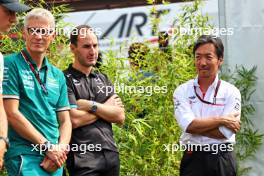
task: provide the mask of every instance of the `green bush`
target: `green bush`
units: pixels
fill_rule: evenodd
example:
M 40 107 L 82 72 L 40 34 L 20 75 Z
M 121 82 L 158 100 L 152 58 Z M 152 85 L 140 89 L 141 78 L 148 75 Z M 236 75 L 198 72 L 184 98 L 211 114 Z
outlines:
M 145 72 L 153 73 L 153 77 L 148 77 L 140 76 L 137 69 L 132 69 L 127 66 L 126 62 L 127 58 L 117 58 L 117 53 L 112 51 L 105 53 L 106 61 L 103 65 L 102 71 L 107 74 L 116 85 L 120 85 L 122 83 L 127 86 L 145 87 L 145 92 L 123 92 L 118 89 L 117 91 L 124 102 L 126 110 L 126 122 L 123 128 L 115 128 L 115 137 L 120 150 L 121 162 L 121 175 L 131 175 L 146 176 L 151 175 L 156 176 L 173 175 L 179 175 L 179 166 L 182 153 L 178 151 L 172 151 L 172 145 L 178 143 L 181 131 L 176 122 L 174 115 L 173 98 L 172 96 L 175 89 L 178 85 L 194 77 L 195 73 L 191 43 L 192 45 L 197 37 L 193 35 L 178 35 L 170 47 L 172 48 L 171 52 L 163 52 L 158 48 L 150 47 L 150 51 L 145 57 L 145 61 L 139 60 L 140 65 L 147 65 L 144 69 Z M 178 28 L 181 26 L 205 28 L 208 17 L 203 17 L 198 9 L 199 3 L 195 3 L 194 6 L 188 6 L 184 7 L 184 13 L 177 18 L 177 24 L 173 27 Z M 166 92 L 158 93 L 153 93 L 150 97 L 146 89 L 148 86 L 155 87 L 166 87 Z M 170 151 L 165 149 L 165 145 L 170 146 Z M 155 9 L 152 9 L 152 13 L 155 13 Z M 143 56 L 138 55 L 140 59 Z
M 263 140 L 263 134 L 260 133 L 259 130 L 255 129 L 252 122 L 252 116 L 254 115 L 255 109 L 251 101 L 251 97 L 255 91 L 255 86 L 257 79 L 256 75 L 256 71 L 257 67 L 256 66 L 247 70 L 244 66 L 236 67 L 235 72 L 233 72 L 228 69 L 223 70 L 223 78 L 231 82 L 240 89 L 242 101 L 241 120 L 241 130 L 237 133 L 236 138 L 237 143 L 235 148 L 239 169 L 239 175 L 246 175 L 251 168 L 246 166 L 242 165 L 243 161 L 253 156 L 262 144 Z
M 121 160 L 121 176 L 129 175 L 134 176 L 172 176 L 179 175 L 179 166 L 182 153 L 178 151 L 172 151 L 172 145 L 178 143 L 181 131 L 175 120 L 172 96 L 174 91 L 177 86 L 190 79 L 194 78 L 195 72 L 192 51 L 192 45 L 198 36 L 195 33 L 191 35 L 182 35 L 174 36 L 169 52 L 164 52 L 154 47 L 149 44 L 150 52 L 144 56 L 146 61 L 139 60 L 139 65 L 146 65 L 143 70 L 153 75 L 145 78 L 137 69 L 131 69 L 127 62 L 128 58 L 119 58 L 118 53 L 112 50 L 104 53 L 104 62 L 100 70 L 108 75 L 117 88 L 117 92 L 124 102 L 126 113 L 126 121 L 123 127 L 114 126 L 114 132 L 116 141 L 119 147 Z M 249 70 L 242 68 L 238 68 L 234 73 L 230 75 L 223 74 L 223 78 L 232 82 L 241 90 L 242 98 L 242 128 L 237 137 L 237 155 L 240 162 L 249 156 L 253 155 L 258 147 L 262 142 L 262 137 L 258 131 L 254 131 L 250 118 L 255 109 L 249 102 L 256 79 L 255 74 L 255 69 Z M 193 5 L 184 7 L 182 12 L 175 20 L 174 29 L 179 29 L 180 27 L 191 28 L 199 28 L 205 30 L 213 27 L 208 24 L 209 17 L 201 15 L 199 1 L 195 1 Z M 69 50 L 68 40 L 64 35 L 58 36 L 50 48 L 48 53 L 49 61 L 61 69 L 65 69 L 72 60 L 73 57 Z M 24 45 L 21 36 L 21 28 L 22 20 L 19 27 L 13 30 L 18 33 L 18 38 L 14 41 L 7 37 L 2 40 L 3 46 L 0 51 L 7 54 L 12 52 L 19 51 Z M 57 21 L 58 27 L 63 27 L 67 25 L 62 20 L 63 13 L 69 10 L 65 5 L 51 8 L 56 17 Z M 152 18 L 154 28 L 158 26 L 159 19 Z M 122 90 L 124 86 L 132 87 L 131 91 L 127 90 Z M 241 174 L 246 172 L 247 168 L 240 168 Z M 154 6 L 151 13 L 155 15 L 156 11 Z M 165 149 L 169 144 L 170 150 Z M 43 5 L 46 2 L 41 1 Z M 159 88 L 160 93 L 157 93 Z
M 107 74 L 116 85 L 122 83 L 127 86 L 147 87 L 152 86 L 167 87 L 167 93 L 154 93 L 150 96 L 146 93 L 138 93 L 123 92 L 117 89 L 124 102 L 126 109 L 126 125 L 122 128 L 115 128 L 115 137 L 120 149 L 121 161 L 121 175 L 133 175 L 146 176 L 151 175 L 155 176 L 174 175 L 179 175 L 179 166 L 182 153 L 177 151 L 165 151 L 164 145 L 170 145 L 178 143 L 179 137 L 181 132 L 174 117 L 174 111 L 172 99 L 173 92 L 178 85 L 190 79 L 194 78 L 195 74 L 192 50 L 192 46 L 198 35 L 194 33 L 193 35 L 180 35 L 175 37 L 171 47 L 171 52 L 165 53 L 156 48 L 150 47 L 150 52 L 145 57 L 146 61 L 141 61 L 140 65 L 147 65 L 144 71 L 154 73 L 154 76 L 145 78 L 138 74 L 138 70 L 129 68 L 126 63 L 127 58 L 117 58 L 118 54 L 113 51 L 106 53 L 106 61 L 103 65 L 102 71 Z M 254 114 L 254 107 L 250 103 L 250 99 L 254 89 L 256 80 L 255 72 L 256 68 L 247 70 L 243 67 L 239 67 L 232 71 L 225 67 L 228 72 L 223 71 L 221 76 L 225 80 L 227 80 L 234 84 L 240 89 L 242 96 L 242 112 L 241 117 L 242 125 L 241 130 L 237 135 L 236 153 L 239 165 L 246 158 L 253 155 L 261 144 L 263 136 L 257 130 L 253 130 L 252 121 L 251 123 L 250 115 Z M 181 27 L 190 28 L 199 28 L 205 31 L 213 28 L 208 23 L 209 16 L 202 16 L 200 10 L 200 3 L 196 0 L 192 6 L 185 6 L 181 15 L 179 15 L 175 21 L 174 29 L 178 29 Z M 249 168 L 245 168 L 239 167 L 239 175 L 244 175 Z M 156 27 L 159 20 L 153 19 L 153 26 Z M 142 56 L 138 54 L 139 63 Z M 152 11 L 155 15 L 155 7 Z

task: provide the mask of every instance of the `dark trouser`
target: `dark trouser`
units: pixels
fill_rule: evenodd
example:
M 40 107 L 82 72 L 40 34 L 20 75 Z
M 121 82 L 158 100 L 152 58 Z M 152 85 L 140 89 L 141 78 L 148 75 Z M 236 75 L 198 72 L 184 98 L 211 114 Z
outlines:
M 236 176 L 236 163 L 234 155 L 234 153 L 229 151 L 230 152 L 220 152 L 217 154 L 213 154 L 210 152 L 202 152 L 198 151 L 192 152 L 185 151 L 183 157 L 181 161 L 180 170 L 180 176 Z
M 119 170 L 120 166 L 119 157 L 119 153 L 112 151 L 103 149 L 102 151 L 96 152 L 88 152 L 84 154 L 70 154 L 67 163 L 67 168 L 70 176 L 119 176 Z

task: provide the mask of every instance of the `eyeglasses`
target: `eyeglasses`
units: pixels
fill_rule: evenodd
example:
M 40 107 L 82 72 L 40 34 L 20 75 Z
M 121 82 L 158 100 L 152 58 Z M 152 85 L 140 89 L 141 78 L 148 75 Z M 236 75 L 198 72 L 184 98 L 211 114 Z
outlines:
M 37 35 L 48 36 L 53 35 L 54 31 L 54 29 L 46 28 L 40 28 L 28 27 L 27 30 L 28 34 L 33 35 Z

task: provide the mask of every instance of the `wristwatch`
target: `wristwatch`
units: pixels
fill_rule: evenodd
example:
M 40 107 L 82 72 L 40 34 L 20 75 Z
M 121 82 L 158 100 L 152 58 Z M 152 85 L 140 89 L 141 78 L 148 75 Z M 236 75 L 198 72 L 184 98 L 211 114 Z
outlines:
M 91 108 L 89 112 L 94 113 L 96 112 L 97 108 L 97 103 L 94 101 L 92 101 L 92 105 Z
M 6 148 L 7 150 L 10 146 L 9 139 L 6 137 L 7 138 L 0 136 L 0 140 L 3 140 L 6 144 Z

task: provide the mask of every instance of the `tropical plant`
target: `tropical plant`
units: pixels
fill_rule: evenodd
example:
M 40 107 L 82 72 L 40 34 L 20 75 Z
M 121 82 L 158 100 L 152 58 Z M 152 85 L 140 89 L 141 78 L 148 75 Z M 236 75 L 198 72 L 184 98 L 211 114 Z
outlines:
M 133 67 L 129 66 L 128 62 L 129 58 L 120 58 L 117 51 L 110 50 L 104 54 L 104 61 L 100 70 L 108 75 L 116 87 L 116 91 L 123 101 L 126 109 L 126 121 L 123 127 L 114 126 L 114 131 L 116 142 L 119 146 L 121 161 L 121 176 L 172 176 L 179 175 L 179 168 L 182 152 L 176 149 L 181 131 L 174 117 L 174 108 L 172 98 L 175 88 L 184 82 L 195 77 L 195 71 L 192 50 L 192 46 L 199 33 L 193 29 L 198 29 L 199 32 L 204 32 L 213 28 L 208 22 L 209 16 L 201 14 L 201 5 L 199 1 L 194 1 L 192 5 L 184 6 L 180 15 L 176 16 L 175 21 L 170 38 L 171 44 L 169 50 L 162 50 L 147 43 L 145 43 L 149 48 L 148 52 L 143 53 L 139 52 L 135 56 L 139 66 Z M 240 162 L 251 156 L 255 153 L 262 141 L 262 136 L 258 131 L 253 129 L 253 125 L 250 118 L 255 110 L 253 106 L 250 102 L 251 95 L 253 94 L 256 80 L 255 72 L 256 68 L 247 70 L 243 67 L 239 67 L 233 71 L 222 72 L 222 78 L 233 83 L 240 89 L 242 96 L 242 129 L 237 135 L 237 140 L 236 153 Z M 65 69 L 72 60 L 72 56 L 68 48 L 68 38 L 64 35 L 58 35 L 56 39 L 50 48 L 48 53 L 49 61 L 61 69 Z M 1 52 L 8 53 L 19 51 L 25 46 L 21 36 L 22 21 L 20 21 L 18 27 L 12 30 L 17 34 L 16 41 L 7 36 L 2 39 Z M 62 28 L 69 25 L 62 21 L 62 15 L 70 9 L 64 5 L 50 8 L 57 20 L 57 27 Z M 158 27 L 159 20 L 155 14 L 157 12 L 154 5 L 151 11 L 154 31 L 158 32 Z M 178 35 L 181 28 L 191 29 L 191 31 L 188 35 Z M 244 174 L 249 168 L 240 168 L 240 174 Z M 41 7 L 45 7 L 45 1 L 35 5 Z M 149 0 L 148 3 L 153 4 L 153 1 Z M 125 47 L 119 50 L 125 50 Z

